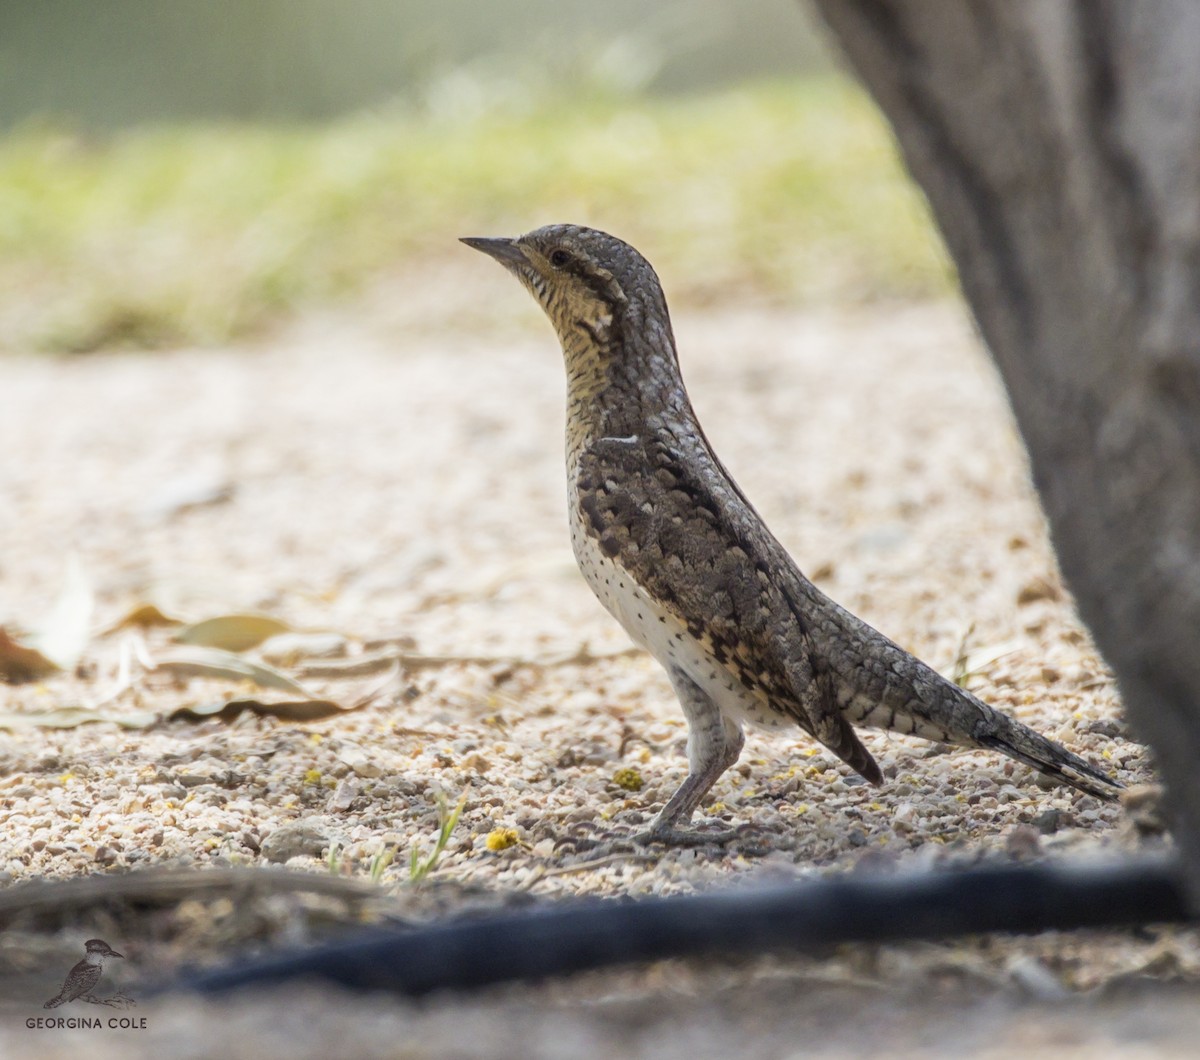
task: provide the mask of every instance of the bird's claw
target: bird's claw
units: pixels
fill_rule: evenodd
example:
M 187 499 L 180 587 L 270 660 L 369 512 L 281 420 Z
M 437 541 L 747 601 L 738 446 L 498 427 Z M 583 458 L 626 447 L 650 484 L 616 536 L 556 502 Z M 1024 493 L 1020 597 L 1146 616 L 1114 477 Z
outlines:
M 702 829 L 680 829 L 670 826 L 663 827 L 654 826 L 632 837 L 633 842 L 644 846 L 659 842 L 667 846 L 687 847 L 691 848 L 715 845 L 723 845 L 743 837 L 745 833 L 743 828 L 706 830 Z

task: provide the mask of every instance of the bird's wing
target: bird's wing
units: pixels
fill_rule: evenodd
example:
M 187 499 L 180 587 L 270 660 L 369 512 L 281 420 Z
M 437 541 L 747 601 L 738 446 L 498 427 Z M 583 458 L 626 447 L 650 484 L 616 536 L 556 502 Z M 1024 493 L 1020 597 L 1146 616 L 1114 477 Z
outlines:
M 819 652 L 815 650 L 799 599 L 788 584 L 789 578 L 782 587 L 782 594 L 794 616 L 804 647 L 803 653 L 787 655 L 789 676 L 806 712 L 812 718 L 815 736 L 869 782 L 876 785 L 883 784 L 883 777 L 879 767 L 858 736 L 838 703 L 833 677 Z
M 74 1000 L 90 989 L 100 977 L 100 969 L 90 963 L 85 959 L 76 963 L 65 977 L 57 998 L 67 1001 Z
M 91 991 L 102 977 L 102 967 L 81 961 L 77 968 L 82 966 L 82 970 L 78 980 L 73 985 L 74 997 L 78 997 Z
M 870 781 L 880 783 L 879 769 L 839 710 L 832 681 L 811 640 L 799 598 L 788 599 L 777 570 L 782 563 L 801 575 L 707 446 L 696 446 L 699 433 L 682 440 L 662 429 L 633 445 L 597 446 L 582 455 L 579 472 L 587 528 L 659 602 L 673 612 L 714 658 L 738 674 L 743 684 L 794 720 Z

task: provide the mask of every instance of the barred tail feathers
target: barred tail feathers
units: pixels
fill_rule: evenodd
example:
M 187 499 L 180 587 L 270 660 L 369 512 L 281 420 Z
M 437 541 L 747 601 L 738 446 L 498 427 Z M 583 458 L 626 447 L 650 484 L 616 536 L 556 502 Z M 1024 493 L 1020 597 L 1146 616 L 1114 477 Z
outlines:
M 912 683 L 894 698 L 886 697 L 869 705 L 861 698 L 850 706 L 849 721 L 964 747 L 975 747 L 998 751 L 1068 785 L 1105 800 L 1114 800 L 1123 786 L 1077 755 L 1018 721 L 990 706 L 914 659 Z
M 976 733 L 975 740 L 978 746 L 999 751 L 1083 792 L 1108 801 L 1116 799 L 1123 785 L 1066 748 L 1005 715 L 993 710 L 988 731 Z

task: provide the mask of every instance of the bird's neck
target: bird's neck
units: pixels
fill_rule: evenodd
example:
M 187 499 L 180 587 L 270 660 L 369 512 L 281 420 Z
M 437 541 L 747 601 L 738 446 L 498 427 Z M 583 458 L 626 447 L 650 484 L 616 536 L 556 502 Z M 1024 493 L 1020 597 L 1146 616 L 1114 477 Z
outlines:
M 638 312 L 641 307 L 634 305 L 614 325 L 610 332 L 598 340 L 595 334 L 581 328 L 565 332 L 561 337 L 567 372 L 567 449 L 569 462 L 591 443 L 602 438 L 629 438 L 638 434 L 650 420 L 663 415 L 691 418 L 692 412 L 681 378 L 671 328 L 664 306 L 651 313 Z

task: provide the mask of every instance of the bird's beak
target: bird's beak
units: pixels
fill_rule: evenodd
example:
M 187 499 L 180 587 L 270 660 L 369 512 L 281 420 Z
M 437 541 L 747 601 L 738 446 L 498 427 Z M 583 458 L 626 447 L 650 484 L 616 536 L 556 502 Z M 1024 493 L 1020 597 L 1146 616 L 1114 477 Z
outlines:
M 110 948 L 110 952 L 106 955 L 108 956 L 116 957 L 124 959 L 124 955 Z
M 460 241 L 473 248 L 489 255 L 506 267 L 511 268 L 528 265 L 528 261 L 522 249 L 516 240 L 511 238 L 471 237 L 462 237 Z

